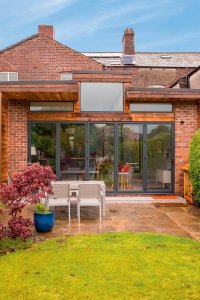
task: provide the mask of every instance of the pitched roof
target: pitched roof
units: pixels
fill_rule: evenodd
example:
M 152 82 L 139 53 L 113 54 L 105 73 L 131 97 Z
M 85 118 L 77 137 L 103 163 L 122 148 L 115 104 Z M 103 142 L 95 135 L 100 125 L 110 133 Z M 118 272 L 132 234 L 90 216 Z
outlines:
M 82 53 L 75 50 L 67 46 L 52 38 L 40 32 L 37 32 L 39 33 L 30 36 L 15 43 L 1 50 L 0 48 L 0 54 L 17 46 L 27 41 L 37 37 L 40 36 L 40 35 L 45 37 L 51 40 L 52 40 L 58 44 L 59 44 L 64 47 L 69 49 L 77 53 L 81 56 L 87 56 Z M 96 61 L 98 63 L 102 65 L 103 65 L 103 63 Z M 86 57 L 90 60 L 92 59 L 88 56 Z
M 132 64 L 126 65 L 127 66 L 150 67 L 184 67 L 182 68 L 191 67 L 195 67 L 199 66 L 200 62 L 200 52 L 136 52 L 135 55 L 132 55 Z M 123 52 L 83 52 L 83 54 L 107 66 L 124 66 L 123 61 Z
M 5 47 L 7 48 L 0 49 L 0 53 L 2 53 L 21 44 L 39 35 L 38 33 L 33 35 L 32 35 L 21 40 L 15 43 L 10 45 L 11 46 Z

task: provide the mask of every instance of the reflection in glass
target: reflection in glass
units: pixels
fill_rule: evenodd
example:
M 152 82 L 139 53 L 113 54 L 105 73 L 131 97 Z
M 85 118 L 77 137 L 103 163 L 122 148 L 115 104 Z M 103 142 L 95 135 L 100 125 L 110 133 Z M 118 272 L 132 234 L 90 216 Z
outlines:
M 147 127 L 147 190 L 171 190 L 171 161 L 172 157 L 171 132 L 171 124 L 148 124 Z
M 132 124 L 120 124 L 118 128 L 118 139 L 119 137 L 118 144 L 118 191 L 127 190 L 129 191 L 134 190 L 138 190 L 138 191 L 142 190 L 142 135 L 143 129 L 142 125 Z
M 54 124 L 45 123 L 41 124 L 37 123 L 35 124 L 31 124 L 31 162 L 38 162 L 43 165 L 50 165 L 53 169 L 55 173 L 56 167 L 56 125 Z
M 85 180 L 85 140 L 86 142 L 85 133 L 85 124 L 73 124 L 67 123 L 69 124 L 61 124 L 60 129 L 60 174 L 61 180 Z
M 131 103 L 130 106 L 130 111 L 133 112 L 172 112 L 172 103 Z
M 103 180 L 106 185 L 106 190 L 114 190 L 114 124 L 90 124 L 89 131 L 89 180 Z
M 88 111 L 99 112 L 103 111 L 118 112 L 122 112 L 123 110 L 123 85 L 122 83 L 100 82 L 82 82 L 81 85 L 81 111 Z
M 61 101 L 63 102 L 30 102 L 30 111 L 34 112 L 47 111 L 45 112 L 52 111 L 69 111 L 73 111 L 73 102 L 65 102 Z

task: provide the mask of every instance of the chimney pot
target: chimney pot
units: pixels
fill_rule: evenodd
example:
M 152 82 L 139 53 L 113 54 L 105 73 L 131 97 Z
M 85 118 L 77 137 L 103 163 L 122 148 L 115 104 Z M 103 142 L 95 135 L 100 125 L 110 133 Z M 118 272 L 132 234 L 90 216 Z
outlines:
M 49 37 L 53 39 L 54 39 L 54 27 L 51 25 L 38 25 L 38 33 L 40 33 Z
M 123 47 L 123 54 L 126 55 L 134 55 L 135 53 L 134 36 L 134 30 L 131 28 L 127 28 L 124 30 L 123 41 L 122 39 Z

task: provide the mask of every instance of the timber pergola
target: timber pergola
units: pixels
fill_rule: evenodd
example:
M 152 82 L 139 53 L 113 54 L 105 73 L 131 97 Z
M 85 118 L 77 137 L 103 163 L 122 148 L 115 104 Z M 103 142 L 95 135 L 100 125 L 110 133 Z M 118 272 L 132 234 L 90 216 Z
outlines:
M 141 101 L 144 102 L 151 101 L 157 102 L 158 100 L 167 102 L 182 101 L 200 100 L 200 89 L 191 89 L 161 88 L 141 88 L 127 87 L 125 91 L 125 93 L 126 101 L 131 102 Z

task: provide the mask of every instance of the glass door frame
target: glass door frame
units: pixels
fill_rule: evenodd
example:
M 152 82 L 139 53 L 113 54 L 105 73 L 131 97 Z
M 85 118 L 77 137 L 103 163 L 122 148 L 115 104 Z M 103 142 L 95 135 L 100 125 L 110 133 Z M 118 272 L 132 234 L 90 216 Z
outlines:
M 85 140 L 86 138 L 85 147 L 85 179 L 89 181 L 89 128 L 90 124 L 114 124 L 114 187 L 113 191 L 108 191 L 108 193 L 127 194 L 166 194 L 170 194 L 174 193 L 174 185 L 175 167 L 174 163 L 175 155 L 175 139 L 174 122 L 160 122 L 156 121 L 152 122 L 131 122 L 121 121 L 117 122 L 109 121 L 94 121 L 90 122 L 72 121 L 28 121 L 28 161 L 31 162 L 31 124 L 56 124 L 56 175 L 59 181 L 60 179 L 60 124 L 85 124 Z M 143 173 L 142 184 L 143 190 L 133 191 L 134 190 L 128 191 L 129 190 L 121 191 L 118 190 L 118 148 L 119 144 L 118 137 L 118 132 L 119 124 L 136 124 L 142 125 L 143 129 L 143 136 L 142 140 L 143 144 L 142 156 L 143 164 Z M 156 190 L 147 191 L 147 125 L 154 124 L 171 125 L 171 144 L 172 148 L 171 159 L 171 187 L 170 191 Z
M 174 192 L 174 188 L 175 168 L 175 163 L 174 165 L 175 157 L 175 139 L 174 122 L 161 122 L 156 121 L 152 122 L 142 122 L 143 126 L 143 170 L 144 174 L 143 175 L 143 193 L 150 194 L 173 194 Z M 147 150 L 148 152 L 147 139 L 148 141 L 147 134 L 147 126 L 150 125 L 155 125 L 153 124 L 158 125 L 158 124 L 165 125 L 171 125 L 171 187 L 169 191 L 163 191 L 162 189 L 158 190 L 147 190 L 147 184 L 148 166 L 148 155 Z

